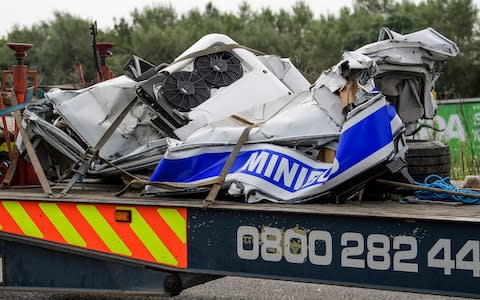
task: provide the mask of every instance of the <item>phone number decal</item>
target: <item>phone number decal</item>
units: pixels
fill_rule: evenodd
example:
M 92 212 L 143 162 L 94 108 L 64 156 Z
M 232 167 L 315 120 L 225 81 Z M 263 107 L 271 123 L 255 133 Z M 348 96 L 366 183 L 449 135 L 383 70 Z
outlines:
M 480 277 L 480 242 L 476 240 L 467 240 L 456 252 L 452 247 L 452 240 L 444 238 L 438 238 L 428 250 L 424 259 L 419 257 L 419 244 L 416 237 L 405 235 L 388 236 L 383 234 L 367 234 L 356 232 L 345 232 L 341 233 L 338 244 L 334 245 L 334 240 L 330 231 L 316 230 L 307 231 L 299 228 L 292 228 L 285 230 L 273 227 L 262 226 L 261 230 L 253 226 L 240 226 L 237 230 L 237 254 L 240 259 L 247 260 L 255 260 L 259 259 L 270 262 L 279 262 L 283 260 L 289 263 L 298 264 L 309 263 L 320 266 L 331 266 L 334 262 L 334 255 L 340 254 L 340 267 L 362 269 L 415 273 L 419 272 L 419 261 L 426 261 L 426 266 L 447 276 L 458 270 L 458 272 L 468 272 L 473 277 Z

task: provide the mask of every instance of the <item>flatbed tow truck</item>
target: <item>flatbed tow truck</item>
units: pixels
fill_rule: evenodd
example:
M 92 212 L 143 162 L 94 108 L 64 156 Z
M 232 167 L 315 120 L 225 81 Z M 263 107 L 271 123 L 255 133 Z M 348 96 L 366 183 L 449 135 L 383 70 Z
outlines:
M 40 289 L 87 292 L 177 295 L 184 289 L 225 276 L 238 276 L 288 280 L 460 296 L 476 297 L 480 295 L 478 280 L 480 276 L 479 242 L 480 206 L 412 205 L 401 204 L 397 201 L 367 201 L 338 204 L 247 204 L 230 200 L 219 200 L 205 209 L 202 199 L 170 198 L 145 198 L 131 192 L 119 197 L 111 196 L 122 187 L 91 183 L 77 184 L 65 198 L 49 198 L 38 188 L 14 188 L 0 193 L 0 284 L 6 289 Z
M 83 173 L 77 172 L 71 184 L 59 183 L 51 187 L 55 196 L 47 197 L 49 184 L 42 180 L 43 191 L 39 186 L 14 186 L 7 190 L 0 190 L 0 284 L 3 289 L 51 290 L 96 293 L 158 294 L 177 295 L 184 289 L 227 275 L 321 283 L 472 297 L 480 297 L 480 206 L 424 205 L 407 205 L 394 201 L 374 201 L 368 195 L 355 202 L 335 203 L 280 204 L 264 203 L 246 204 L 239 198 L 219 199 L 206 207 L 203 198 L 183 197 L 143 197 L 138 193 L 127 192 L 120 197 L 115 196 L 123 187 L 85 180 L 81 183 L 73 184 L 86 173 L 85 166 Z M 23 69 L 22 88 L 14 89 L 16 96 L 26 92 L 26 67 L 22 65 L 25 52 L 32 46 L 28 44 L 8 44 L 18 54 L 16 70 Z M 123 119 L 135 101 L 131 99 L 113 123 L 88 150 L 82 157 L 98 152 L 117 121 Z M 269 77 L 276 86 L 280 85 L 252 53 L 244 53 L 247 61 L 260 66 L 254 73 Z M 41 168 L 34 160 L 37 155 L 20 128 L 28 154 L 34 166 Z M 386 44 L 397 44 L 398 34 L 385 29 L 380 32 L 388 33 Z M 89 107 L 85 116 L 88 124 L 94 124 L 91 108 L 84 99 L 79 107 Z M 447 39 L 451 53 L 437 52 L 445 56 L 455 56 L 459 49 Z M 61 133 L 62 141 L 73 147 L 78 144 Z M 227 39 L 226 46 L 232 42 L 226 37 L 211 35 L 204 40 Z M 393 142 L 393 132 L 387 131 L 388 143 L 380 145 L 381 149 Z M 16 107 L 17 124 L 22 123 L 19 110 L 25 107 Z M 432 28 L 420 34 L 439 36 Z M 384 118 L 389 128 L 394 124 L 393 114 L 390 119 Z M 72 115 L 77 117 L 79 108 L 71 108 Z M 46 129 L 53 130 L 48 122 L 42 122 Z M 183 76 L 188 71 L 171 70 Z M 49 141 L 55 142 L 57 138 L 48 134 Z M 338 96 L 323 90 L 337 101 Z M 302 180 L 307 175 L 302 167 Z M 415 46 L 419 39 L 413 35 Z M 102 130 L 95 125 L 92 131 Z M 356 142 L 351 147 L 358 150 Z M 202 51 L 201 57 L 209 57 Z

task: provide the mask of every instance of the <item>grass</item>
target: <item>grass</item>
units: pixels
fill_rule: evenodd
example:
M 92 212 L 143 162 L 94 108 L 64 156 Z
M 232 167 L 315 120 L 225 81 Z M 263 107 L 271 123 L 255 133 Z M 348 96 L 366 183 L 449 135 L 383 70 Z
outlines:
M 452 179 L 457 180 L 462 180 L 468 175 L 478 175 L 480 170 L 479 165 L 479 158 L 475 155 L 474 146 L 474 142 L 470 140 L 463 142 L 459 142 L 455 143 L 456 149 L 451 148 L 450 153 L 452 165 L 451 166 L 451 175 Z
M 480 160 L 477 154 L 478 149 L 480 149 L 480 143 L 476 140 L 475 133 L 475 126 L 474 122 L 467 122 L 473 119 L 474 109 L 470 110 L 471 106 L 460 103 L 461 104 L 455 104 L 455 109 L 453 112 L 458 114 L 464 127 L 465 137 L 465 142 L 458 139 L 454 139 L 448 140 L 444 138 L 442 134 L 437 133 L 433 131 L 428 131 L 432 139 L 437 139 L 450 146 L 451 168 L 451 179 L 456 180 L 463 180 L 468 175 L 478 175 L 480 170 Z M 437 128 L 439 128 L 438 123 L 434 122 L 433 125 Z M 451 113 L 446 115 L 446 116 L 450 116 Z M 453 104 L 445 104 L 449 106 Z

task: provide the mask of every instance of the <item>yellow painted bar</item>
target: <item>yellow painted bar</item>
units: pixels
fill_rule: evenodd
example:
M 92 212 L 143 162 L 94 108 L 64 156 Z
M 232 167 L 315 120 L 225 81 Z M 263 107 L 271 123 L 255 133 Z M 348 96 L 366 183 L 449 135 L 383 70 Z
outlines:
M 43 234 L 25 210 L 18 201 L 3 201 L 3 206 L 21 229 L 25 235 L 41 239 L 44 238 Z
M 179 265 L 176 259 L 169 250 L 141 215 L 135 208 L 131 207 L 117 207 L 117 209 L 129 209 L 132 213 L 132 222 L 130 223 L 130 227 L 155 259 L 156 261 L 172 265 Z
M 39 205 L 42 210 L 45 214 L 62 236 L 68 244 L 84 247 L 86 246 L 86 242 L 84 240 L 70 222 L 65 216 L 59 207 L 54 203 L 40 203 Z
M 182 243 L 186 243 L 186 221 L 183 216 L 179 213 L 177 209 L 169 208 L 158 208 L 157 211 L 158 213 L 172 230 L 182 242 Z
M 94 205 L 77 205 L 77 207 L 80 212 L 106 245 L 112 252 L 123 255 L 130 256 L 132 255 L 131 251 L 117 234 L 111 227 L 98 210 Z

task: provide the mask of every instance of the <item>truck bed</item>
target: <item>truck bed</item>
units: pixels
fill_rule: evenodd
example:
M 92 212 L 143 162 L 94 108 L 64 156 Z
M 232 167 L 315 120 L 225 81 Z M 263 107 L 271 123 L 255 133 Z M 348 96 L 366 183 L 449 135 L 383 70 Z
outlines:
M 348 201 L 340 204 L 316 202 L 306 204 L 244 203 L 242 199 L 219 199 L 205 210 L 202 197 L 142 197 L 137 189 L 118 197 L 114 196 L 123 186 L 92 182 L 75 185 L 66 197 L 58 197 L 66 184 L 52 186 L 56 197 L 48 198 L 39 187 L 16 187 L 0 191 L 0 267 L 0 285 L 15 287 L 65 288 L 79 290 L 120 290 L 176 294 L 182 289 L 226 275 L 290 280 L 475 297 L 480 295 L 478 281 L 480 277 L 479 246 L 480 205 L 459 206 L 435 204 L 401 204 L 397 201 L 375 201 L 364 195 L 363 201 Z M 73 272 L 65 273 L 65 266 L 76 266 Z
M 330 203 L 325 203 L 320 200 L 316 202 L 300 204 L 279 204 L 270 202 L 251 204 L 245 203 L 242 198 L 234 199 L 218 199 L 215 204 L 210 205 L 207 209 L 215 209 L 260 212 L 270 212 L 323 215 L 392 218 L 428 220 L 460 221 L 480 223 L 480 206 L 472 205 L 455 206 L 436 204 L 401 204 L 397 201 L 389 200 L 379 200 L 365 199 L 361 201 L 348 201 L 340 204 Z M 127 205 L 138 205 L 168 207 L 203 208 L 203 199 L 199 197 L 142 197 L 139 191 L 129 192 L 117 198 L 114 194 L 121 190 L 123 186 L 98 183 L 82 183 L 76 185 L 65 197 L 61 198 L 57 196 L 63 188 L 62 184 L 52 187 L 56 197 L 48 198 L 39 187 L 14 187 L 7 190 L 0 190 L 0 200 L 23 200 L 90 203 L 97 203 Z

